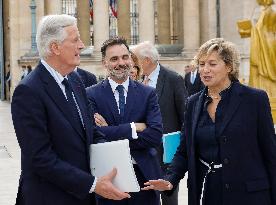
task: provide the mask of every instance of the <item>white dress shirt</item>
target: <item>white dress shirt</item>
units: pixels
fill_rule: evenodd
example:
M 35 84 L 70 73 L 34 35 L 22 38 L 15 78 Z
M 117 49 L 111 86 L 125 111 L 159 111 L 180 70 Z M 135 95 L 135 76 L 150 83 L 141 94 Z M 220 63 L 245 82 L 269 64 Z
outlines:
M 160 64 L 158 63 L 156 67 L 148 77 L 147 75 L 148 80 L 148 84 L 146 85 L 152 86 L 150 87 L 156 88 L 158 78 L 160 70 Z
M 116 89 L 119 84 L 117 83 L 109 77 L 108 80 L 111 86 L 112 91 L 114 95 L 117 105 L 117 107 L 120 114 L 119 103 L 119 93 Z M 126 104 L 128 90 L 129 82 L 129 76 L 126 81 L 121 84 L 124 88 L 124 92 L 125 102 Z M 132 137 L 133 139 L 137 139 L 138 137 L 135 124 L 136 123 L 132 122 L 130 124 L 132 131 Z
M 191 83 L 194 84 L 196 77 L 197 73 L 197 69 L 193 70 L 195 71 L 191 71 L 190 80 Z

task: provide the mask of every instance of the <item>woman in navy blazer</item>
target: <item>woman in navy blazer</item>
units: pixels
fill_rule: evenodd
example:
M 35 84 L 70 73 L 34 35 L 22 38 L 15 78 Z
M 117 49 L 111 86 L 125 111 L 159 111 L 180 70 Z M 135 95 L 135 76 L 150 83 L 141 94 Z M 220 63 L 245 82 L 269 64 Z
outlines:
M 202 91 L 190 97 L 187 102 L 181 141 L 172 163 L 164 179 L 148 181 L 144 190 L 155 189 L 170 194 L 188 170 L 188 197 L 189 205 L 203 204 L 208 205 L 260 205 L 276 205 L 276 139 L 268 96 L 264 91 L 248 87 L 239 83 L 238 79 L 239 55 L 237 50 L 233 44 L 220 38 L 216 38 L 208 41 L 202 45 L 194 59 L 199 66 L 200 77 L 206 88 Z

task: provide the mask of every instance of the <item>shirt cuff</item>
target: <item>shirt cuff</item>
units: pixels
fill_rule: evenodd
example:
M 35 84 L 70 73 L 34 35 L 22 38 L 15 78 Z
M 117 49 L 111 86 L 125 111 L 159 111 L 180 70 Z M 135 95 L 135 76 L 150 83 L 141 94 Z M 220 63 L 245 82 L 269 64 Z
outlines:
M 90 193 L 94 192 L 96 185 L 97 181 L 97 177 L 95 177 L 93 184 L 89 192 Z
M 131 122 L 130 125 L 131 125 L 132 133 L 132 138 L 134 139 L 138 139 L 138 136 L 136 131 L 136 127 L 134 122 Z

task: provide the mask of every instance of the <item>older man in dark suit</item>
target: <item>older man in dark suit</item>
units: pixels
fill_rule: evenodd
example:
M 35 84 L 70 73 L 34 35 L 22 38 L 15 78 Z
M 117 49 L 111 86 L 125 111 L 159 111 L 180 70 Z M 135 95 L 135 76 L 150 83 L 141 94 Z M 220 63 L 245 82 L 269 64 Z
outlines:
M 94 140 L 95 136 L 92 127 L 92 123 L 88 116 L 88 103 L 83 85 L 77 75 L 68 76 L 80 62 L 80 51 L 84 46 L 80 38 L 76 20 L 74 17 L 66 15 L 51 15 L 43 18 L 40 22 L 37 33 L 37 43 L 40 56 L 42 58 L 38 66 L 25 78 L 20 83 L 16 88 L 13 96 L 11 108 L 12 112 L 12 117 L 17 138 L 21 149 L 21 162 L 22 168 L 16 205 L 37 205 L 41 204 L 48 205 L 88 205 L 95 204 L 94 199 L 94 192 L 105 197 L 118 200 L 130 196 L 126 193 L 122 193 L 113 186 L 111 182 L 116 173 L 116 169 L 105 176 L 100 178 L 96 178 L 90 174 L 89 160 L 89 146 Z
M 161 174 L 160 166 L 158 161 L 156 148 L 160 145 L 162 134 L 162 121 L 160 111 L 157 100 L 157 96 L 154 89 L 132 80 L 129 78 L 129 74 L 131 66 L 130 54 L 128 46 L 124 39 L 115 37 L 106 41 L 103 45 L 101 51 L 102 51 L 103 63 L 108 72 L 108 78 L 96 85 L 87 89 L 87 95 L 93 108 L 95 121 L 98 126 L 98 130 L 105 134 L 106 140 L 111 141 L 123 139 L 128 139 L 134 168 L 139 185 L 143 188 L 144 182 L 152 178 L 156 179 L 160 178 Z M 143 191 L 136 193 L 131 193 L 131 198 L 116 202 L 112 200 L 108 200 L 101 198 L 98 199 L 98 205 L 139 205 L 143 204 L 152 205 L 160 205 L 160 198 L 159 193 L 152 191 L 149 192 Z
M 149 42 L 143 42 L 134 47 L 133 51 L 138 58 L 139 63 L 142 68 L 145 77 L 143 83 L 155 88 L 158 96 L 158 100 L 161 112 L 164 131 L 162 132 L 165 134 L 181 130 L 181 128 L 184 118 L 184 110 L 186 97 L 187 95 L 185 87 L 183 78 L 175 72 L 168 69 L 158 63 L 159 55 L 157 50 L 154 45 Z M 161 195 L 163 205 L 178 205 L 178 193 L 176 190 L 172 196 Z M 168 164 L 163 165 L 162 160 L 163 152 L 163 148 L 161 145 L 159 148 L 159 156 L 162 166 L 164 172 L 168 165 Z

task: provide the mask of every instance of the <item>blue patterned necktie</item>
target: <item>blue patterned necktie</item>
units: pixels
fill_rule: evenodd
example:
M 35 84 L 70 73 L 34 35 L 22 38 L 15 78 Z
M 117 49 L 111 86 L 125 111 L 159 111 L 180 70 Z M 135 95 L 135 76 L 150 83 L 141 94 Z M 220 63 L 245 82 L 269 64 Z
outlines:
M 116 88 L 117 92 L 118 90 L 119 96 L 119 102 L 120 116 L 123 117 L 124 115 L 125 102 L 124 89 L 123 85 L 118 85 Z
M 71 114 L 72 114 L 74 119 L 77 123 L 75 124 L 77 125 L 79 129 L 83 131 L 83 124 L 78 110 L 76 102 L 73 97 L 73 91 L 69 82 L 65 77 L 63 81 L 62 82 L 62 83 L 65 87 L 65 91 L 67 99 L 68 104 L 70 108 Z

